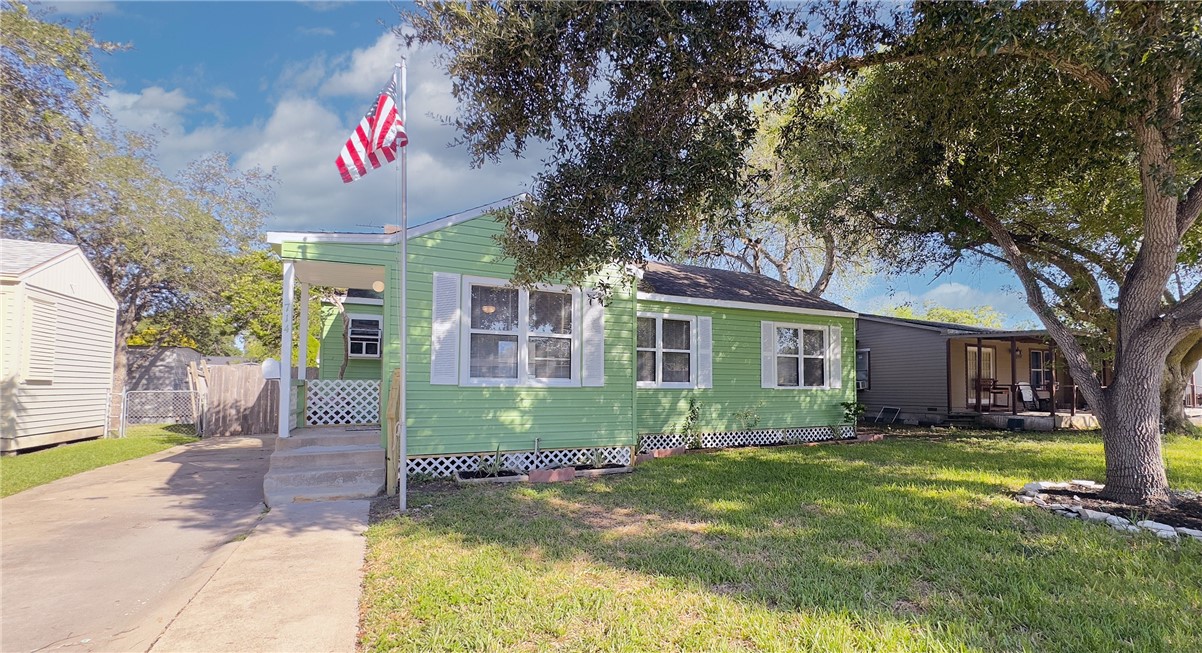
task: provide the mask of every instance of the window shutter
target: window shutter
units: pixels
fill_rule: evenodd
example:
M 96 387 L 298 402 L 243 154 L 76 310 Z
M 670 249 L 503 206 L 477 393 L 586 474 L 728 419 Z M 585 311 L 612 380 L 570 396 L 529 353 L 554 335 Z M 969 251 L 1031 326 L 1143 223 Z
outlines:
M 775 330 L 774 323 L 769 321 L 761 321 L 761 388 L 775 388 Z
M 605 347 L 604 342 L 604 307 L 599 299 L 591 299 L 586 291 L 581 297 L 584 303 L 583 312 L 581 370 L 581 385 L 587 387 L 597 387 L 604 386 Z
M 829 334 L 831 339 L 828 345 L 828 386 L 831 388 L 841 388 L 843 374 L 842 353 L 843 347 L 841 326 L 830 326 Z
M 430 378 L 431 384 L 446 385 L 458 384 L 459 358 L 460 295 L 460 274 L 436 272 L 433 275 L 433 309 L 432 314 Z
M 697 322 L 698 332 L 697 361 L 698 371 L 696 388 L 713 388 L 712 373 L 712 317 L 699 317 Z

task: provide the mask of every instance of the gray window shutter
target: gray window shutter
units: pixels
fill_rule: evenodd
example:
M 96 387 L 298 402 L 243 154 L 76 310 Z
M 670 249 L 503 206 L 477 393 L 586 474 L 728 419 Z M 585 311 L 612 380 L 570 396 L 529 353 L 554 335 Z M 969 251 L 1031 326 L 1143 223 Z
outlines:
M 697 359 L 698 372 L 696 388 L 713 388 L 712 371 L 712 317 L 699 317 L 697 325 L 698 334 Z
M 584 304 L 583 311 L 581 367 L 581 385 L 588 387 L 599 387 L 604 386 L 605 345 L 604 340 L 604 307 L 599 299 L 591 299 L 586 291 L 581 297 Z
M 842 330 L 841 326 L 836 325 L 830 327 L 829 333 L 830 337 L 830 341 L 828 344 L 828 386 L 831 388 L 842 388 L 842 383 L 843 372 L 842 355 L 843 346 L 842 339 Z
M 766 388 L 775 388 L 775 330 L 774 323 L 770 321 L 761 321 L 761 387 Z
M 460 274 L 436 272 L 433 275 L 433 309 L 432 313 L 430 379 L 431 384 L 454 385 L 458 384 L 459 358 L 460 297 Z

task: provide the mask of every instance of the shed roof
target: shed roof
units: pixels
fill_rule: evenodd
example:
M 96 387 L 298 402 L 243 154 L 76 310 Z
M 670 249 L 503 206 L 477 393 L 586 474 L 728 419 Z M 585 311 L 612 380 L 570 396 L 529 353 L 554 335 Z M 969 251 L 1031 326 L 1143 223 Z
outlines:
M 73 245 L 8 239 L 0 239 L 0 275 L 19 277 L 45 263 L 56 259 L 77 248 Z
M 769 277 L 759 274 L 675 263 L 647 262 L 638 290 L 644 292 L 672 296 L 716 301 L 771 305 L 797 309 L 846 313 L 855 313 L 849 309 Z

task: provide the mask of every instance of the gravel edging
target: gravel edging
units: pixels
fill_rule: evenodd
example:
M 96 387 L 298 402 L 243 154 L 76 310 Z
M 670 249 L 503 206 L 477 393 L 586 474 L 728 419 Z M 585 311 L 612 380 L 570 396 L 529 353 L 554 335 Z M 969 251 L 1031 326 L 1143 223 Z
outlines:
M 1150 520 L 1142 520 L 1134 523 L 1130 520 L 1107 512 L 1090 509 L 1080 505 L 1080 498 L 1047 494 L 1047 490 L 1094 492 L 1102 490 L 1104 486 L 1090 480 L 1073 480 L 1068 482 L 1036 481 L 1026 484 L 1014 499 L 1022 504 L 1034 506 L 1068 518 L 1109 525 L 1120 532 L 1134 533 L 1147 532 L 1165 540 L 1176 540 L 1187 537 L 1202 542 L 1202 530 L 1174 526 Z

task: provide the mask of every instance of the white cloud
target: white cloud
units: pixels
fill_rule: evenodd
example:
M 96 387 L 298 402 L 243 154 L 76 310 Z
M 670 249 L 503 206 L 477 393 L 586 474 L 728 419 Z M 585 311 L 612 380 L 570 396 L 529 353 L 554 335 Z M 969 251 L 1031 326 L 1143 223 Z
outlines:
M 182 89 L 166 90 L 158 86 L 150 86 L 137 93 L 126 93 L 118 91 L 112 91 L 106 96 L 105 101 L 107 107 L 120 126 L 136 131 L 145 131 L 161 129 L 169 132 L 181 128 L 184 120 L 183 113 L 194 101 Z
M 210 89 L 209 92 L 212 97 L 219 100 L 230 100 L 238 98 L 234 91 L 225 85 L 218 85 Z
M 46 2 L 41 5 L 52 13 L 60 15 L 77 15 L 87 16 L 116 13 L 118 9 L 116 2 L 73 0 L 61 0 L 56 2 Z
M 297 32 L 304 36 L 319 36 L 324 37 L 333 36 L 337 33 L 332 29 L 327 27 L 298 27 Z
M 230 125 L 213 104 L 199 105 L 179 89 L 169 91 L 153 85 L 137 93 L 111 92 L 106 101 L 121 127 L 143 130 L 156 126 L 163 131 L 156 153 L 160 164 L 170 175 L 198 157 L 214 151 L 228 152 L 239 167 L 274 169 L 280 182 L 268 228 L 291 230 L 371 230 L 371 226 L 398 222 L 396 167 L 390 164 L 349 185 L 342 182 L 333 163 L 336 156 L 391 71 L 397 56 L 395 37 L 385 32 L 371 46 L 346 53 L 324 54 L 288 65 L 271 86 L 281 91 L 270 116 L 260 123 Z M 433 116 L 455 114 L 456 105 L 448 77 L 434 65 L 432 51 L 417 51 L 409 57 L 409 217 L 412 225 L 529 190 L 530 179 L 541 164 L 529 159 L 511 161 L 473 170 L 466 149 L 446 147 L 457 135 Z M 204 111 L 215 123 L 193 127 L 187 117 Z M 219 96 L 221 87 L 217 84 L 211 94 Z

